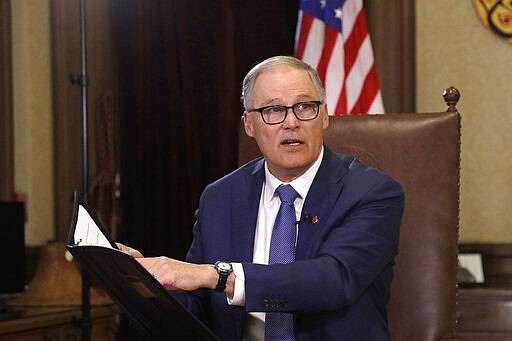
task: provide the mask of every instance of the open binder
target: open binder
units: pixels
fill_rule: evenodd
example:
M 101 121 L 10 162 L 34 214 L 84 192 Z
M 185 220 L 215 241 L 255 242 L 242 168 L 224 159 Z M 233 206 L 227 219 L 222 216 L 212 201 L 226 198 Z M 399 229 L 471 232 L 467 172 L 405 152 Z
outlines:
M 74 202 L 74 210 L 66 247 L 85 270 L 93 276 L 103 289 L 133 322 L 135 326 L 151 340 L 219 340 L 213 332 L 189 311 L 175 298 L 143 267 L 131 256 L 119 250 L 107 231 L 79 195 L 75 191 Z

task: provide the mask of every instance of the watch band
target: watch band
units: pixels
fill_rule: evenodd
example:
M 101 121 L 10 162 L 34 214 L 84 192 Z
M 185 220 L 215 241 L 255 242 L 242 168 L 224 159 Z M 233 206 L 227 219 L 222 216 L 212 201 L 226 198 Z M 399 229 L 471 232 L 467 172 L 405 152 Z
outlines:
M 226 287 L 227 279 L 233 270 L 232 269 L 232 265 L 229 263 L 221 261 L 217 261 L 214 266 L 219 276 L 217 284 L 214 290 L 219 292 L 223 292 L 224 291 Z

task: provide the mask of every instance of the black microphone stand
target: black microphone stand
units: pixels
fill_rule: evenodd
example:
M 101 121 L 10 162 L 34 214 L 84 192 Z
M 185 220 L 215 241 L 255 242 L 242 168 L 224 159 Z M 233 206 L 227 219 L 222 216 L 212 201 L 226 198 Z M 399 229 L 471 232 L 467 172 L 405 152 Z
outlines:
M 86 31 L 85 0 L 80 0 L 80 23 L 81 65 L 81 74 L 78 80 L 81 90 L 82 135 L 82 192 L 83 200 L 88 204 L 88 178 L 89 174 L 88 167 L 88 123 L 87 100 L 87 89 L 88 85 L 87 70 L 87 52 Z M 90 300 L 90 290 L 88 273 L 83 268 L 81 272 L 82 278 L 82 317 L 80 321 L 81 337 L 81 341 L 89 341 L 91 338 Z

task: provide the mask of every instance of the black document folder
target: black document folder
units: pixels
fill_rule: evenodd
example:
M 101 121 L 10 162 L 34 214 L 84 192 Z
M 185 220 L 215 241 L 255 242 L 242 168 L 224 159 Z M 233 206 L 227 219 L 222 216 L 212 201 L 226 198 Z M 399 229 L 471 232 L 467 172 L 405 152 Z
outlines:
M 94 277 L 102 288 L 133 322 L 135 326 L 151 340 L 219 340 L 210 329 L 192 314 L 161 285 L 156 279 L 131 256 L 119 250 L 107 231 L 100 223 L 93 213 L 79 196 L 75 194 L 74 212 L 72 222 L 67 241 L 67 248 L 79 263 L 90 275 Z M 86 232 L 88 242 L 81 237 L 76 240 L 75 230 L 85 228 L 91 228 Z M 96 242 L 102 246 L 90 245 Z M 96 232 L 104 236 L 96 236 Z

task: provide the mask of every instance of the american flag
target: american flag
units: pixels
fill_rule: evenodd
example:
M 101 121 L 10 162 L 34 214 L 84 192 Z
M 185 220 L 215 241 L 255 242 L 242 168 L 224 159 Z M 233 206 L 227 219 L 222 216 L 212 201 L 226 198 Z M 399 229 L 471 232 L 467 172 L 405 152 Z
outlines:
M 346 114 L 383 113 L 384 109 L 378 83 L 370 37 L 368 33 L 365 14 L 362 0 L 301 0 L 295 40 L 295 56 L 316 68 L 326 89 L 327 103 L 329 113 L 337 115 Z

